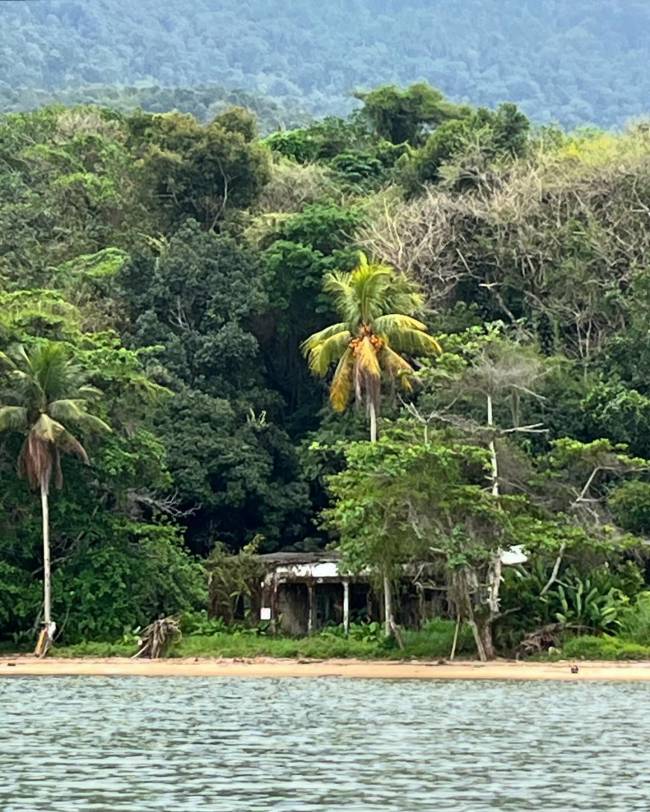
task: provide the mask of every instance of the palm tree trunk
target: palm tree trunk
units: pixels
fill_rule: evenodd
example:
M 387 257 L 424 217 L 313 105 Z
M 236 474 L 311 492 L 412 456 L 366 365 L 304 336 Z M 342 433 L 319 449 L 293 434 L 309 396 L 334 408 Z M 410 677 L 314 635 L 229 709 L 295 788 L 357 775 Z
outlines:
M 370 421 L 370 442 L 377 442 L 377 420 L 376 405 L 372 397 L 369 397 L 368 402 L 368 409 Z
M 48 485 L 47 481 L 41 481 L 40 489 L 42 514 L 43 558 L 43 569 L 44 573 L 43 580 L 44 595 L 43 608 L 43 624 L 36 645 L 35 654 L 40 657 L 44 657 L 52 644 L 54 636 L 55 625 L 52 621 L 51 610 L 51 571 L 50 550 Z
M 390 579 L 385 574 L 383 579 L 384 609 L 385 637 L 391 637 L 392 633 L 393 620 L 392 615 L 392 595 Z M 368 398 L 368 411 L 370 422 L 370 442 L 377 442 L 377 419 L 376 406 L 373 399 L 370 395 Z
M 49 525 L 49 507 L 47 487 L 42 482 L 41 487 L 42 525 L 43 547 L 44 589 L 44 614 L 43 618 L 44 622 L 48 627 L 51 622 L 51 575 L 50 552 Z

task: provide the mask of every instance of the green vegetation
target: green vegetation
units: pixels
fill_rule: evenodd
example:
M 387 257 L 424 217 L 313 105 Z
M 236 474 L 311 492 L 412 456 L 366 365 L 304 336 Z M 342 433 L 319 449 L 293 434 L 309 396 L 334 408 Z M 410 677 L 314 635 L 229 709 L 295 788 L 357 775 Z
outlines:
M 269 133 L 281 129 L 300 126 L 308 123 L 312 117 L 297 101 L 276 99 L 253 92 L 225 88 L 220 84 L 194 85 L 190 88 L 164 87 L 153 85 L 128 87 L 102 84 L 85 84 L 81 87 L 55 86 L 20 87 L 16 89 L 0 84 L 0 111 L 7 113 L 26 111 L 48 106 L 72 107 L 78 105 L 105 106 L 120 112 L 132 112 L 139 109 L 152 113 L 164 113 L 174 110 L 192 115 L 201 122 L 206 123 L 222 112 L 235 106 L 245 107 L 255 113 L 261 133 Z
M 78 426 L 81 430 L 108 432 L 111 428 L 102 420 L 88 411 L 90 400 L 102 395 L 99 390 L 88 385 L 82 370 L 73 364 L 64 345 L 57 343 L 44 343 L 34 347 L 29 355 L 21 344 L 11 354 L 1 354 L 0 359 L 8 369 L 8 400 L 13 402 L 0 405 L 0 430 L 17 432 L 24 438 L 18 457 L 18 472 L 20 477 L 26 480 L 31 488 L 40 492 L 42 517 L 44 585 L 43 618 L 45 637 L 41 644 L 44 653 L 53 640 L 51 588 L 50 543 L 49 538 L 49 496 L 52 479 L 57 488 L 63 488 L 62 454 L 69 453 L 89 465 L 88 453 L 68 426 Z
M 331 658 L 386 659 L 436 659 L 449 657 L 453 642 L 455 625 L 452 621 L 436 620 L 429 623 L 420 631 L 405 631 L 402 649 L 384 638 L 379 624 L 352 625 L 347 638 L 338 627 L 327 628 L 310 638 L 290 638 L 272 635 L 267 631 L 251 628 L 228 628 L 212 623 L 212 628 L 195 631 L 185 635 L 170 651 L 171 657 L 211 657 L 244 658 L 263 657 L 324 659 Z M 131 656 L 135 649 L 135 641 L 125 641 L 117 643 L 82 643 L 77 645 L 57 648 L 57 656 L 67 657 L 94 656 L 98 657 Z M 460 656 L 471 657 L 475 654 L 469 629 L 463 628 L 459 634 L 456 650 Z
M 174 108 L 202 115 L 212 102 L 187 100 L 194 91 L 168 88 L 192 88 L 209 83 L 264 94 L 286 109 L 305 108 L 318 115 L 348 113 L 354 91 L 386 83 L 403 85 L 424 79 L 441 88 L 451 99 L 493 107 L 507 99 L 517 103 L 538 122 L 558 121 L 569 128 L 588 123 L 616 127 L 647 112 L 650 11 L 644 0 L 456 0 L 452 3 L 441 0 L 332 0 L 326 3 L 302 0 L 277 5 L 263 0 L 197 0 L 189 5 L 185 0 L 141 0 L 135 5 L 115 0 L 42 0 L 33 3 L 5 2 L 0 9 L 3 32 L 3 84 L 0 93 L 4 110 L 31 107 L 55 97 L 66 103 L 95 101 L 116 107 L 122 91 L 115 89 L 100 98 L 96 85 L 129 84 L 154 102 L 156 112 Z M 395 134 L 401 140 L 402 124 L 395 122 Z M 441 123 L 437 115 L 427 121 Z
M 485 657 L 581 646 L 570 637 L 595 637 L 614 652 L 648 646 L 646 577 L 650 506 L 650 351 L 648 346 L 650 139 L 643 124 L 622 133 L 538 131 L 512 103 L 489 109 L 456 105 L 425 85 L 361 93 L 358 113 L 260 137 L 251 111 L 221 108 L 203 122 L 185 113 L 151 113 L 92 106 L 50 107 L 0 120 L 0 641 L 29 646 L 50 612 L 40 593 L 49 569 L 42 545 L 44 528 L 51 557 L 51 616 L 58 624 L 57 645 L 71 651 L 123 651 L 135 632 L 160 616 L 206 611 L 230 621 L 258 572 L 254 552 L 318 550 L 336 544 L 349 572 L 369 571 L 387 610 L 385 631 L 356 630 L 347 640 L 335 629 L 303 641 L 208 624 L 188 630 L 176 652 L 280 653 L 307 656 L 450 656 L 456 623 L 463 629 L 457 650 Z M 444 587 L 450 618 L 417 633 L 400 629 L 393 615 L 402 574 Z M 29 491 L 34 485 L 46 495 L 42 507 Z
M 360 254 L 359 265 L 347 274 L 331 273 L 324 276 L 323 291 L 331 296 L 337 314 L 342 320 L 315 333 L 303 342 L 303 350 L 308 359 L 310 370 L 321 378 L 326 377 L 331 367 L 336 366 L 330 388 L 330 402 L 334 411 L 343 412 L 349 406 L 354 392 L 365 407 L 369 417 L 371 441 L 376 440 L 381 391 L 388 381 L 407 392 L 412 391 L 413 367 L 399 353 L 422 355 L 441 353 L 440 344 L 426 332 L 426 325 L 413 317 L 424 305 L 424 298 L 405 277 L 397 276 L 389 267 L 369 264 L 365 256 Z

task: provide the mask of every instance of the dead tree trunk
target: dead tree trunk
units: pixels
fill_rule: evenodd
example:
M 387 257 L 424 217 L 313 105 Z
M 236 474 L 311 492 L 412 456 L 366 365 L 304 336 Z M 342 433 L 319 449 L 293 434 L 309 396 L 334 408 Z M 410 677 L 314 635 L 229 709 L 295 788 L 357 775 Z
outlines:
M 484 598 L 484 586 L 480 584 L 476 571 L 469 567 L 465 567 L 453 573 L 451 582 L 452 588 L 451 594 L 457 609 L 458 617 L 467 620 L 472 631 L 479 659 L 485 661 L 495 658 L 496 654 L 493 639 L 493 624 L 495 616 L 490 607 Z
M 480 661 L 486 661 L 495 659 L 496 653 L 493 640 L 492 625 L 492 619 L 489 617 L 482 617 L 480 614 L 474 617 L 470 622 Z

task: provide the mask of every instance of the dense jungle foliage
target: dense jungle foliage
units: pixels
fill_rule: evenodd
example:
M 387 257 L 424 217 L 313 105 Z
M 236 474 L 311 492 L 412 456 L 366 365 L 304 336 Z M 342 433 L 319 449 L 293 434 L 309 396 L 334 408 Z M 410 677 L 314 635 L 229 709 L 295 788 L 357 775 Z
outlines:
M 162 113 L 174 110 L 191 114 L 201 122 L 207 123 L 221 112 L 234 106 L 242 106 L 254 113 L 260 133 L 267 134 L 278 129 L 286 129 L 306 125 L 313 117 L 298 100 L 286 99 L 275 99 L 250 91 L 230 90 L 217 83 L 189 88 L 165 87 L 154 85 L 128 87 L 99 84 L 67 87 L 45 88 L 21 87 L 17 89 L 0 82 L 0 112 L 6 113 L 27 111 L 53 105 L 73 106 L 80 105 L 106 106 L 117 111 L 128 112 L 141 109 L 147 112 Z
M 349 113 L 352 91 L 385 83 L 405 84 L 425 80 L 439 87 L 452 99 L 490 106 L 512 99 L 537 122 L 557 121 L 568 127 L 591 123 L 611 128 L 646 113 L 650 81 L 646 67 L 650 53 L 650 7 L 642 0 L 350 0 L 269 2 L 265 0 L 163 0 L 138 0 L 40 0 L 36 2 L 5 2 L 0 5 L 3 39 L 0 51 L 3 69 L 0 97 L 5 109 L 34 104 L 34 91 L 49 92 L 95 85 L 160 85 L 166 87 L 190 87 L 210 83 L 262 93 L 290 109 L 307 109 L 318 115 Z
M 20 344 L 28 357 L 56 345 L 92 387 L 94 413 L 111 432 L 79 431 L 91 465 L 71 453 L 61 455 L 63 489 L 51 493 L 53 599 L 63 641 L 113 639 L 163 613 L 202 611 L 208 604 L 205 561 L 226 549 L 303 550 L 339 543 L 349 569 L 372 566 L 387 580 L 412 561 L 431 561 L 461 619 L 473 626 L 478 644 L 511 652 L 539 628 L 623 634 L 637 645 L 648 644 L 645 538 L 650 534 L 650 350 L 647 315 L 650 292 L 650 134 L 643 124 L 619 134 L 534 128 L 514 104 L 490 109 L 456 105 L 425 84 L 402 90 L 385 86 L 364 95 L 360 112 L 260 138 L 253 115 L 240 108 L 223 110 L 206 124 L 182 113 L 123 112 L 100 106 L 55 107 L 3 116 L 0 126 L 0 405 L 13 398 L 8 364 Z M 15 470 L 22 437 L 5 419 L 0 436 L 0 636 L 9 641 L 28 637 L 40 613 L 42 566 L 39 501 Z M 379 415 L 379 442 L 369 444 L 365 410 L 345 407 L 354 397 L 353 378 L 340 415 L 327 402 L 330 375 L 312 376 L 300 348 L 306 338 L 332 325 L 322 344 L 353 324 L 337 296 L 359 266 L 374 286 L 364 299 L 376 326 L 378 354 L 391 342 L 402 353 L 374 371 L 370 355 L 354 366 L 357 393 L 372 392 Z M 348 347 L 348 334 L 321 357 L 324 374 Z M 500 553 L 521 545 L 527 562 L 501 568 Z M 424 331 L 439 340 L 441 355 L 423 339 Z M 72 400 L 64 415 L 79 416 Z

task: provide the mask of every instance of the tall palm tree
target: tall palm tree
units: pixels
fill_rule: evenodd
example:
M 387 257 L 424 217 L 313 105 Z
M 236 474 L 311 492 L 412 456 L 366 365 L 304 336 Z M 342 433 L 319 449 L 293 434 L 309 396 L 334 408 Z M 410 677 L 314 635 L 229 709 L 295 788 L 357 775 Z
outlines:
M 310 336 L 302 345 L 312 373 L 325 378 L 334 362 L 336 367 L 330 386 L 330 401 L 335 411 L 344 412 L 354 397 L 359 403 L 364 401 L 369 419 L 371 441 L 377 439 L 377 418 L 380 402 L 382 381 L 390 380 L 405 391 L 411 391 L 414 369 L 403 355 L 418 356 L 435 354 L 441 351 L 438 341 L 427 332 L 426 325 L 413 316 L 423 309 L 424 299 L 411 281 L 388 266 L 369 263 L 365 255 L 361 254 L 358 266 L 349 273 L 334 272 L 326 275 L 323 290 L 331 295 L 341 321 Z
M 33 489 L 41 491 L 44 585 L 43 626 L 36 653 L 45 654 L 52 642 L 56 625 L 52 622 L 49 523 L 49 493 L 52 480 L 57 488 L 64 486 L 60 455 L 70 453 L 88 464 L 89 460 L 86 450 L 68 427 L 72 426 L 91 431 L 111 431 L 106 422 L 88 412 L 91 402 L 102 394 L 99 390 L 86 384 L 86 376 L 72 359 L 65 345 L 47 341 L 27 351 L 23 346 L 16 347 L 8 354 L 0 354 L 0 361 L 6 372 L 0 407 L 0 431 L 17 431 L 25 437 L 18 458 L 18 473 Z
M 360 252 L 359 265 L 349 273 L 334 272 L 326 275 L 323 289 L 332 296 L 335 308 L 342 320 L 308 337 L 301 347 L 311 370 L 318 377 L 325 377 L 336 362 L 336 367 L 330 386 L 330 401 L 335 411 L 344 412 L 353 398 L 365 404 L 369 420 L 371 443 L 377 440 L 377 418 L 381 396 L 382 382 L 389 381 L 407 392 L 411 390 L 415 370 L 405 356 L 418 356 L 435 354 L 442 351 L 438 341 L 427 332 L 426 325 L 414 317 L 423 309 L 424 299 L 414 284 L 403 275 L 384 265 L 369 263 L 365 255 Z M 384 612 L 386 637 L 395 630 L 392 609 L 391 585 L 389 577 L 384 573 Z

